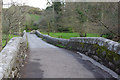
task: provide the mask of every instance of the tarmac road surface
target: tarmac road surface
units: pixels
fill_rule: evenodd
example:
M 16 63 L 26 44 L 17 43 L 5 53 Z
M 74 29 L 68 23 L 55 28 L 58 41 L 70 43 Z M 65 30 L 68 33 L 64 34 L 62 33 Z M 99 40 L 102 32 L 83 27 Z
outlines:
M 82 57 L 75 53 L 75 52 L 60 48 L 59 48 L 48 43 L 47 43 L 40 38 L 35 35 L 36 34 L 31 34 L 27 33 L 29 45 L 29 48 L 27 53 L 28 55 L 27 59 L 25 63 L 25 65 L 22 69 L 20 73 L 22 78 L 112 78 L 112 76 L 103 70 L 98 67 L 94 65 L 89 61 L 87 60 L 83 60 Z

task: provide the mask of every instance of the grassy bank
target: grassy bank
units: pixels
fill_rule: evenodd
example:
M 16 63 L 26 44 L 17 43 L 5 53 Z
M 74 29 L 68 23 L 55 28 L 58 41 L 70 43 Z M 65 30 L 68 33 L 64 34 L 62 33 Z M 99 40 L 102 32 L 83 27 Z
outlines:
M 3 37 L 2 42 L 2 46 L 3 48 L 6 44 L 7 35 L 5 34 L 3 34 L 2 39 Z M 16 35 L 9 34 L 8 38 L 8 42 L 11 38 L 15 37 L 19 37 L 20 36 Z
M 77 33 L 54 33 L 50 32 L 49 35 L 52 37 L 58 38 L 69 39 L 72 37 L 79 37 L 81 36 Z M 90 37 L 100 37 L 100 35 L 96 34 L 91 34 L 89 33 L 85 36 Z M 45 32 L 44 32 L 40 32 L 43 34 L 49 34 Z M 106 37 L 105 35 L 104 37 Z
M 32 19 L 36 21 L 38 21 L 41 17 L 39 15 L 33 14 L 29 14 Z

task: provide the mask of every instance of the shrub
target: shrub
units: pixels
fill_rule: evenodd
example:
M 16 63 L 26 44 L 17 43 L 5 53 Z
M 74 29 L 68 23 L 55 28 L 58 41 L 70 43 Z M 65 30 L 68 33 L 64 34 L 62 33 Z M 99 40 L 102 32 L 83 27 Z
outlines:
M 72 28 L 64 27 L 60 27 L 56 30 L 58 30 L 58 32 L 67 32 L 72 33 Z

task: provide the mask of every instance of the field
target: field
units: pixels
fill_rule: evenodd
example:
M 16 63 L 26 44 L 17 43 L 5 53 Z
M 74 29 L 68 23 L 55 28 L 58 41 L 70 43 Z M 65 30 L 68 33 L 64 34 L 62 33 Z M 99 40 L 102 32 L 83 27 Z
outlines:
M 81 36 L 77 33 L 54 33 L 50 32 L 49 35 L 52 37 L 58 38 L 69 39 L 72 37 L 79 37 Z M 87 37 L 100 37 L 100 35 L 96 34 L 87 34 Z M 42 32 L 40 33 L 47 34 L 46 32 Z M 104 35 L 104 37 L 105 37 L 105 36 Z
M 7 35 L 3 34 L 3 35 L 2 39 L 3 38 L 2 42 L 2 46 L 3 48 L 6 44 L 6 41 Z M 13 34 L 9 35 L 8 39 L 10 40 L 11 39 L 14 37 L 18 37 L 18 35 L 11 35 Z
M 29 14 L 32 19 L 36 21 L 38 21 L 40 18 L 40 16 L 35 14 Z

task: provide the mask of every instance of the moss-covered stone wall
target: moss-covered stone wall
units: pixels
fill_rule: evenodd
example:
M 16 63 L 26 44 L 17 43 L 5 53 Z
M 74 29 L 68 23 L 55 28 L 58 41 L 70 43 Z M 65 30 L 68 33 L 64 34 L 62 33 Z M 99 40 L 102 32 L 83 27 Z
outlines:
M 57 46 L 64 48 L 75 50 L 85 54 L 86 55 L 92 58 L 98 62 L 102 64 L 111 69 L 120 75 L 120 43 L 112 41 L 112 40 L 107 39 L 100 37 L 77 37 L 69 39 L 64 39 L 49 37 L 51 36 L 41 34 L 39 31 L 34 32 L 40 37 L 41 37 L 46 41 Z

